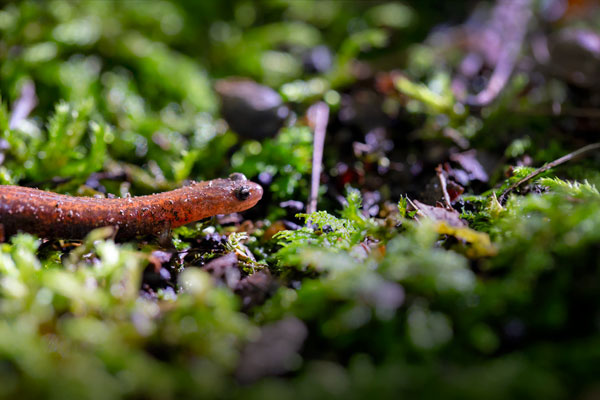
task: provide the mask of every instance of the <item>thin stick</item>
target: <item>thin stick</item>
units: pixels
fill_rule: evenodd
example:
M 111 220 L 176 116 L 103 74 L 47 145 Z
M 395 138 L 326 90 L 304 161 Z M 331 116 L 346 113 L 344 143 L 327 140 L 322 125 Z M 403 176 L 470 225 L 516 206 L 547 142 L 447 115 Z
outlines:
M 439 180 L 446 205 L 448 209 L 452 210 L 453 208 L 451 204 L 451 200 L 449 194 L 447 190 L 447 186 L 446 179 L 444 175 L 441 164 L 435 168 Z
M 509 187 L 502 193 L 498 199 L 499 202 L 502 203 L 504 199 L 508 194 L 521 185 L 542 173 L 550 169 L 560 165 L 595 150 L 600 149 L 600 141 L 583 147 L 551 162 L 546 164 L 532 172 L 525 177 L 520 180 Z
M 471 95 L 467 96 L 466 103 L 470 105 L 479 106 L 484 106 L 490 104 L 500 94 L 507 84 L 517 62 L 520 51 L 523 45 L 523 41 L 527 32 L 527 26 L 532 13 L 531 12 L 530 0 L 515 0 L 496 7 L 503 7 L 500 14 L 509 14 L 513 16 L 509 21 L 503 21 L 504 27 L 505 42 L 500 51 L 497 62 L 487 85 L 482 91 L 475 95 Z
M 307 114 L 314 128 L 313 153 L 310 194 L 307 206 L 307 213 L 311 213 L 317 211 L 317 202 L 319 185 L 322 166 L 323 149 L 329 115 L 329 108 L 325 102 L 318 102 L 309 108 Z
M 36 90 L 33 81 L 27 80 L 21 89 L 20 96 L 14 103 L 9 123 L 9 129 L 14 129 L 22 120 L 26 119 L 37 104 L 38 100 L 36 94 Z

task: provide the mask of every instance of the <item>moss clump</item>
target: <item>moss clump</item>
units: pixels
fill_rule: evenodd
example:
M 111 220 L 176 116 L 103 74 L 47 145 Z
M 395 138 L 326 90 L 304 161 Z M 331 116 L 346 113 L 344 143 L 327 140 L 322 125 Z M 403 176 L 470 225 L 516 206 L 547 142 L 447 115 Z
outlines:
M 191 180 L 212 179 L 240 171 L 263 185 L 266 194 L 258 206 L 243 215 L 218 216 L 174 230 L 169 247 L 147 237 L 115 244 L 111 227 L 93 231 L 81 242 L 19 234 L 0 242 L 0 398 L 150 399 L 389 398 L 592 398 L 598 394 L 600 255 L 599 159 L 597 153 L 544 172 L 502 198 L 501 193 L 542 165 L 585 145 L 598 123 L 587 113 L 597 107 L 597 88 L 578 86 L 541 65 L 524 45 L 525 62 L 519 62 L 494 102 L 472 108 L 460 96 L 478 91 L 494 72 L 489 59 L 480 54 L 482 29 L 503 24 L 476 21 L 487 12 L 482 8 L 464 25 L 440 33 L 438 24 L 467 19 L 467 3 L 291 1 L 159 2 L 59 1 L 23 1 L 0 8 L 0 183 L 33 186 L 72 195 L 127 196 L 169 190 Z M 235 75 L 254 80 L 289 113 L 276 118 L 283 126 L 276 135 L 258 140 L 237 133 L 221 114 L 214 84 L 222 78 Z M 303 213 L 310 188 L 313 148 L 312 122 L 306 111 L 317 100 L 328 104 L 329 114 L 317 213 Z M 548 34 L 548 43 L 576 13 L 568 13 L 558 26 L 546 20 L 527 25 L 545 29 L 529 33 L 526 38 Z M 482 64 L 473 76 L 466 76 L 464 60 Z M 547 15 L 535 3 L 526 15 Z M 446 40 L 457 32 L 470 40 Z M 589 16 L 600 12 L 591 1 Z M 574 21 L 579 30 L 590 22 Z

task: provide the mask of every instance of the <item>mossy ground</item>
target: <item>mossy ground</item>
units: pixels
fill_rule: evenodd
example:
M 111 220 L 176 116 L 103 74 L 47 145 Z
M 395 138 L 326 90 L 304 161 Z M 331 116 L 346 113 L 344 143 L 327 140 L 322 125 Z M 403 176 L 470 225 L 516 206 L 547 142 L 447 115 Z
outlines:
M 466 49 L 427 36 L 433 27 L 464 22 L 473 4 L 445 6 L 431 1 L 388 3 L 305 1 L 146 2 L 87 1 L 15 2 L 0 8 L 0 183 L 29 185 L 72 195 L 137 195 L 172 189 L 190 180 L 213 179 L 236 171 L 262 183 L 266 194 L 257 207 L 241 216 L 217 217 L 176 229 L 167 248 L 151 238 L 115 244 L 108 229 L 93 231 L 84 241 L 52 240 L 20 234 L 0 245 L 0 397 L 104 399 L 117 398 L 425 398 L 594 398 L 600 392 L 600 234 L 599 153 L 544 173 L 511 193 L 503 205 L 497 200 L 502 191 L 537 167 L 593 141 L 594 118 L 543 112 L 558 104 L 566 110 L 590 106 L 596 89 L 583 90 L 531 67 L 527 52 L 497 100 L 484 107 L 467 107 L 456 99 L 450 84 Z M 214 80 L 233 75 L 248 77 L 278 90 L 293 114 L 276 136 L 258 140 L 235 134 L 221 119 Z M 302 215 L 309 191 L 313 141 L 305 110 L 317 101 L 324 101 L 330 110 L 318 212 Z M 417 204 L 441 202 L 439 174 L 465 192 L 453 199 L 452 218 L 425 219 Z M 310 65 L 309 51 L 325 44 L 331 51 L 331 66 Z M 35 105 L 25 118 L 14 119 L 19 100 Z M 598 22 L 589 16 L 570 21 L 598 28 Z M 537 19 L 543 5 L 531 5 Z M 545 27 L 557 30 L 569 20 Z M 477 162 L 465 150 L 474 148 Z

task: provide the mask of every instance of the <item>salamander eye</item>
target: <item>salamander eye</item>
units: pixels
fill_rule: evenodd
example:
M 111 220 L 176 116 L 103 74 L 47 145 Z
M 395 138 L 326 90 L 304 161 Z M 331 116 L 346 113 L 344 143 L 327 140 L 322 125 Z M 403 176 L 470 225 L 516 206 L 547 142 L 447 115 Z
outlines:
M 246 181 L 247 179 L 245 175 L 241 173 L 233 173 L 229 175 L 229 179 L 233 181 Z
M 241 186 L 235 190 L 235 195 L 239 200 L 243 201 L 247 199 L 250 195 L 250 190 L 249 188 L 245 186 Z

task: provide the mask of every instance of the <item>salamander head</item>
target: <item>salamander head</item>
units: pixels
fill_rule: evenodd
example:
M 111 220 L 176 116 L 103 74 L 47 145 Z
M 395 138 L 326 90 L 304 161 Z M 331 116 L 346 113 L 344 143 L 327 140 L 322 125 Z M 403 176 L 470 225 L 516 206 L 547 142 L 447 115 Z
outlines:
M 233 173 L 226 180 L 231 189 L 229 196 L 229 201 L 232 207 L 236 208 L 236 211 L 242 211 L 252 207 L 262 198 L 263 192 L 262 187 L 258 184 L 248 180 L 242 173 Z
M 222 214 L 227 214 L 244 211 L 252 207 L 262 198 L 263 190 L 261 186 L 249 180 L 241 173 L 234 173 L 227 178 L 198 182 L 180 189 L 183 194 L 180 206 L 186 208 L 185 202 L 190 200 L 195 202 L 192 208 L 189 214 L 179 220 L 183 223 L 199 220 L 207 217 Z

